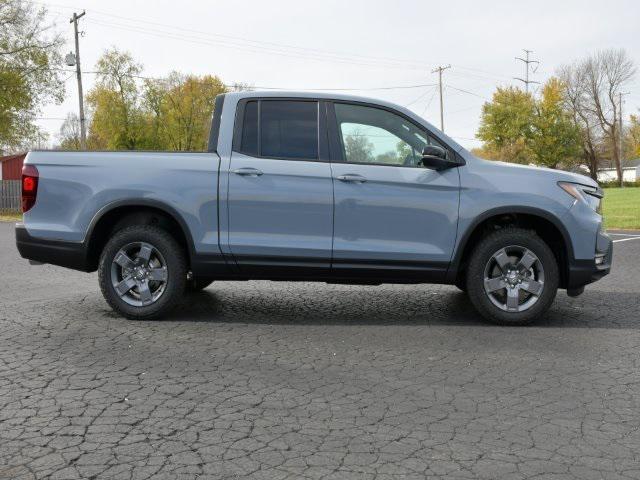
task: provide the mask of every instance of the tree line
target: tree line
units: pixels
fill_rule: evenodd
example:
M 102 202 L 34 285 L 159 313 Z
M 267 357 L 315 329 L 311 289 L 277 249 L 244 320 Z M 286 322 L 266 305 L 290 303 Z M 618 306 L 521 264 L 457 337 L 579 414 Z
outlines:
M 634 77 L 636 68 L 624 50 L 604 50 L 571 64 L 560 67 L 557 74 L 546 82 L 537 97 L 516 87 L 498 87 L 491 100 L 483 105 L 477 136 L 483 143 L 482 147 L 473 151 L 477 155 L 489 159 L 567 169 L 580 165 L 586 167 L 591 177 L 596 179 L 599 168 L 611 166 L 616 169 L 621 185 L 624 160 L 633 156 L 640 156 L 640 118 L 636 115 L 630 115 L 625 121 L 627 125 L 624 131 L 620 131 L 620 119 L 621 97 L 625 87 Z
M 195 151 L 206 149 L 213 109 L 216 96 L 228 90 L 217 76 L 208 75 L 200 76 L 171 72 L 166 78 L 154 79 L 142 77 L 142 65 L 134 60 L 130 54 L 113 48 L 105 52 L 96 64 L 97 74 L 96 85 L 85 95 L 88 115 L 87 148 L 94 150 L 162 150 Z M 60 149 L 80 149 L 79 118 L 74 114 L 69 114 L 60 129 Z

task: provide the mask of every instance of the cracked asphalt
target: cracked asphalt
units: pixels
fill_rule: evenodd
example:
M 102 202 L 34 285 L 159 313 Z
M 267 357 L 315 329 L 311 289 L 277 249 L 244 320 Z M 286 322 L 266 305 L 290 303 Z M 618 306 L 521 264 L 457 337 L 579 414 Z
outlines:
M 638 479 L 640 471 L 640 239 L 615 244 L 614 272 L 574 300 L 561 291 L 551 312 L 542 322 L 527 328 L 503 328 L 482 323 L 462 293 L 449 286 L 394 286 L 366 287 L 300 283 L 216 282 L 204 292 L 186 298 L 179 311 L 163 321 L 128 321 L 113 315 L 99 293 L 96 276 L 49 266 L 31 266 L 17 256 L 11 224 L 0 224 L 0 478 L 22 479 L 43 478 L 190 479 L 194 478 L 327 479 L 445 478 L 450 479 Z

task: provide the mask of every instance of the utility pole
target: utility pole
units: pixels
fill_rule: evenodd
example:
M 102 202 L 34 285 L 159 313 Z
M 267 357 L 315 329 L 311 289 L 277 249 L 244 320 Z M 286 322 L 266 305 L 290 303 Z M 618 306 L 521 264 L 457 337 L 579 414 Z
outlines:
M 443 94 L 442 79 L 442 75 L 443 71 L 451 67 L 451 65 L 445 66 L 440 66 L 432 71 L 431 73 L 439 73 L 439 85 L 440 107 L 440 120 L 441 130 L 444 134 L 443 108 Z
M 535 60 L 530 60 L 529 56 L 532 52 L 532 50 L 522 49 L 526 53 L 525 58 L 515 57 L 516 60 L 522 61 L 525 65 L 525 78 L 523 79 L 518 77 L 514 77 L 514 79 L 518 80 L 524 83 L 527 94 L 529 90 L 529 84 L 532 83 L 539 84 L 540 82 L 529 80 L 529 65 L 534 63 L 539 65 L 539 61 Z
M 624 145 L 623 122 L 623 95 L 626 95 L 630 92 L 619 92 L 619 132 L 618 136 L 619 144 L 619 153 L 620 165 L 622 174 L 621 183 L 620 187 L 624 187 L 624 150 Z
M 86 130 L 84 110 L 83 94 L 81 70 L 80 58 L 79 43 L 78 20 L 87 13 L 84 11 L 79 15 L 74 12 L 70 22 L 74 24 L 75 48 L 75 61 L 77 78 L 79 103 L 79 110 L 81 137 L 81 148 L 86 150 Z

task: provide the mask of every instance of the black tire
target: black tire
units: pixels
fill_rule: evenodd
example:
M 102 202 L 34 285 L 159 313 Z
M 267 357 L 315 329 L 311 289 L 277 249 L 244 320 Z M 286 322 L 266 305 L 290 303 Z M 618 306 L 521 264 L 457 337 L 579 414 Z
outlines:
M 486 236 L 478 245 L 473 252 L 468 265 L 466 278 L 467 292 L 472 303 L 478 312 L 490 322 L 502 325 L 526 325 L 541 317 L 551 306 L 556 295 L 559 283 L 559 270 L 556 258 L 548 245 L 532 231 L 519 228 L 510 227 L 498 230 Z M 485 278 L 485 269 L 496 252 L 509 246 L 517 246 L 525 248 L 531 251 L 541 263 L 544 274 L 544 280 L 541 292 L 534 304 L 522 311 L 507 311 L 502 309 L 494 304 L 485 290 L 484 282 Z
M 186 291 L 189 293 L 194 293 L 202 290 L 206 288 L 214 282 L 214 280 L 207 279 L 201 278 L 194 278 L 187 280 L 186 287 Z
M 137 225 L 125 228 L 115 233 L 107 243 L 102 252 L 99 263 L 98 271 L 100 288 L 105 299 L 114 311 L 127 318 L 140 320 L 158 318 L 167 312 L 179 303 L 184 294 L 187 274 L 187 267 L 184 251 L 172 236 L 163 229 L 148 225 Z M 166 278 L 163 291 L 159 295 L 151 304 L 139 306 L 130 305 L 116 292 L 112 278 L 112 265 L 116 256 L 121 249 L 130 244 L 144 242 L 153 246 L 162 257 L 166 265 Z

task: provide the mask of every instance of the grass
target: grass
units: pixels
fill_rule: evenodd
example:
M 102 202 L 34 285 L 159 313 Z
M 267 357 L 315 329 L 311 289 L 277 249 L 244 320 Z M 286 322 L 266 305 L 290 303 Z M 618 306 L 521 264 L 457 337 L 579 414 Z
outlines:
M 16 213 L 0 213 L 0 222 L 18 222 L 22 220 L 22 214 Z
M 603 212 L 606 228 L 611 229 L 640 229 L 640 188 L 634 187 L 627 187 L 625 188 L 607 188 L 604 190 L 605 196 L 603 206 Z

